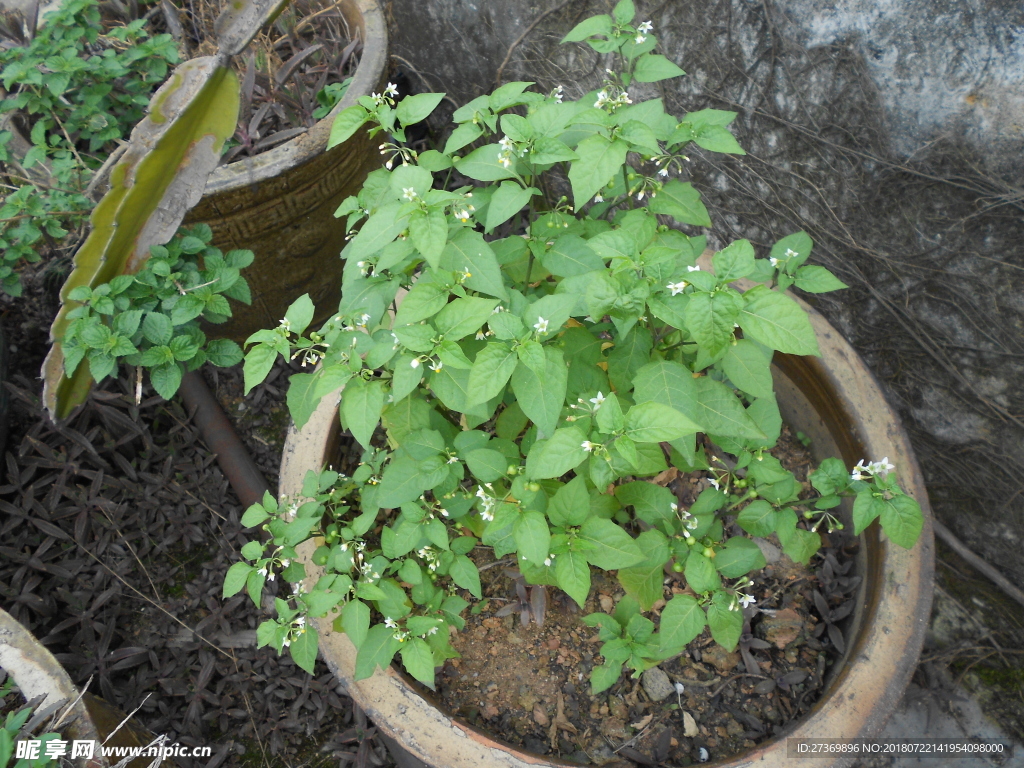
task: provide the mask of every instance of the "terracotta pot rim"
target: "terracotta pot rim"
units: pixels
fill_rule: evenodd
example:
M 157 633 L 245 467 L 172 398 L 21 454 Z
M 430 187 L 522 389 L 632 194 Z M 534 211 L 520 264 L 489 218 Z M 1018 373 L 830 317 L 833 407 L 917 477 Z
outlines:
M 327 116 L 320 120 L 305 133 L 251 158 L 240 158 L 226 165 L 219 166 L 210 176 L 204 191 L 204 196 L 227 193 L 276 176 L 288 168 L 302 164 L 318 157 L 324 152 L 335 115 L 356 103 L 359 97 L 370 94 L 377 88 L 387 67 L 388 47 L 387 26 L 378 0 L 342 0 L 341 9 L 343 13 L 347 10 L 359 16 L 361 22 L 358 31 L 349 19 L 350 26 L 364 37 L 359 63 L 343 98 Z
M 902 487 L 920 503 L 926 520 L 921 538 L 912 550 L 904 550 L 883 539 L 876 523 L 864 533 L 868 564 L 857 609 L 866 617 L 842 659 L 843 667 L 809 714 L 774 737 L 745 752 L 707 764 L 716 766 L 787 765 L 787 738 L 870 738 L 878 733 L 898 703 L 915 668 L 930 613 L 934 562 L 932 516 L 923 480 L 907 436 L 870 371 L 849 344 L 814 309 L 801 301 L 816 329 L 823 358 L 804 358 L 776 355 L 776 366 L 817 392 L 809 394 L 826 410 L 848 415 L 846 434 L 837 436 L 841 457 L 851 465 L 859 458 L 878 460 L 885 454 L 897 465 Z M 333 632 L 329 620 L 318 621 L 321 651 L 338 677 L 381 730 L 416 758 L 439 768 L 474 765 L 474 760 L 513 766 L 574 764 L 527 753 L 442 713 L 425 700 L 394 667 L 357 683 L 352 678 L 355 650 L 345 634 Z M 302 431 L 289 428 L 280 474 L 282 495 L 298 494 L 306 470 L 325 463 L 327 447 L 337 430 L 337 395 L 326 398 Z M 312 541 L 298 552 L 306 562 L 310 585 L 316 581 L 318 569 L 311 568 Z M 805 768 L 849 764 L 849 759 L 804 759 Z

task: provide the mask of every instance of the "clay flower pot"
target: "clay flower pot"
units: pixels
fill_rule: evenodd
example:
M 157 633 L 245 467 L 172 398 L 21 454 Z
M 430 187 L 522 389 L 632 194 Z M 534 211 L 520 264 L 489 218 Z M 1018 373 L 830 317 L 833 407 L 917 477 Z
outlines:
M 240 343 L 256 330 L 276 325 L 291 302 L 307 292 L 321 312 L 314 325 L 325 321 L 337 303 L 343 268 L 339 255 L 345 243 L 345 223 L 332 215 L 344 198 L 358 192 L 369 172 L 382 165 L 382 158 L 365 131 L 359 131 L 347 141 L 325 152 L 334 116 L 357 102 L 358 97 L 381 91 L 387 77 L 388 43 L 386 22 L 378 0 L 343 0 L 337 5 L 353 33 L 363 41 L 359 64 L 342 101 L 309 131 L 269 151 L 219 167 L 208 180 L 202 200 L 187 214 L 185 225 L 205 223 L 213 230 L 213 244 L 222 250 L 247 249 L 256 253 L 255 262 L 243 272 L 252 292 L 252 306 L 234 304 L 229 322 L 206 329 L 211 336 L 231 338 Z
M 823 356 L 819 358 L 775 354 L 773 368 L 778 402 L 785 422 L 812 439 L 810 447 L 816 462 L 835 455 L 852 467 L 859 459 L 887 457 L 896 466 L 902 487 L 920 503 L 926 519 L 921 537 L 910 551 L 884 540 L 877 522 L 864 532 L 856 566 L 863 578 L 846 635 L 846 654 L 833 667 L 820 700 L 806 717 L 789 725 L 788 730 L 754 748 L 707 765 L 722 766 L 791 766 L 786 739 L 869 738 L 877 735 L 896 706 L 916 666 L 930 612 L 934 563 L 932 517 L 923 480 L 907 437 L 874 378 L 856 352 L 820 314 L 801 302 L 809 313 Z M 356 650 L 345 635 L 333 631 L 328 620 L 317 622 L 321 651 L 333 671 L 382 732 L 396 741 L 412 760 L 437 768 L 477 768 L 484 765 L 521 766 L 571 765 L 502 744 L 497 738 L 449 717 L 416 691 L 394 667 L 358 682 L 353 679 Z M 304 474 L 333 461 L 339 428 L 336 397 L 326 399 L 301 432 L 291 428 L 285 445 L 280 484 L 282 495 L 299 495 Z M 301 549 L 311 585 L 321 573 L 309 560 L 314 548 L 312 540 Z M 849 764 L 849 758 L 801 759 L 804 768 Z

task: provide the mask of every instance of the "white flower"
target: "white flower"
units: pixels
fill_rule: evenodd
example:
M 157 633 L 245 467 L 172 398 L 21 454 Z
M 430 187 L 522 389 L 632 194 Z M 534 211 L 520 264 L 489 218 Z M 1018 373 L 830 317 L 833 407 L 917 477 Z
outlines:
M 586 452 L 592 452 L 596 446 L 595 444 L 588 440 L 581 442 L 581 448 Z
M 605 402 L 606 398 L 600 390 L 595 397 L 590 399 L 589 402 L 595 406 L 594 409 L 595 411 Z
M 597 95 L 597 99 L 594 105 L 595 108 L 601 108 L 609 101 L 607 91 L 605 90 L 600 90 Z
M 435 361 L 437 362 L 432 361 L 429 365 L 430 369 L 435 372 L 439 372 L 443 367 L 443 363 L 439 360 Z
M 738 597 L 740 603 L 743 608 L 747 608 L 748 607 L 756 602 L 753 596 L 744 594 L 740 594 Z
M 639 201 L 643 199 L 645 193 L 642 189 L 639 193 L 637 193 L 636 199 Z
M 266 577 L 268 573 L 268 568 L 264 567 L 258 570 L 259 575 Z
M 603 196 L 599 193 L 594 196 L 593 201 L 595 203 L 599 203 L 604 202 L 604 200 Z
M 299 616 L 295 621 L 296 625 L 300 627 L 304 627 L 306 623 L 306 618 L 303 616 Z
M 386 87 L 384 91 L 384 96 L 398 96 L 398 90 L 395 84 L 389 82 Z
M 427 633 L 429 635 L 433 635 L 437 633 L 439 628 L 435 625 L 430 628 Z
M 420 360 L 417 358 L 415 358 L 411 361 L 410 366 L 415 369 L 419 367 L 420 365 Z
M 270 571 L 267 575 L 267 580 L 271 582 L 275 581 L 276 577 L 276 574 L 272 571 Z
M 470 218 L 470 214 L 467 210 L 463 210 L 454 214 L 459 221 L 463 223 L 467 223 Z M 507 165 L 504 167 L 508 167 Z
M 290 566 L 290 560 L 286 558 L 287 559 L 282 559 L 281 563 L 282 567 L 286 568 Z
M 485 331 L 481 330 L 476 333 L 475 338 L 477 340 L 486 340 L 486 336 Z
M 671 295 L 674 296 L 682 293 L 689 284 L 688 282 L 684 281 L 680 281 L 676 283 L 669 283 L 666 287 L 671 291 Z
M 873 462 L 870 466 L 871 473 L 877 476 L 880 474 L 884 475 L 895 468 L 895 465 L 889 463 L 887 455 L 881 461 Z
M 700 266 L 688 266 L 687 269 L 688 272 L 694 272 L 701 271 L 701 270 Z
M 866 466 L 864 460 L 860 460 L 851 472 L 851 480 L 856 481 L 860 481 L 864 480 L 866 476 L 870 476 L 871 472 L 870 466 Z
M 778 267 L 779 263 L 779 259 L 775 257 L 770 257 L 769 260 L 773 268 L 774 267 Z
M 556 103 L 562 103 L 563 97 L 563 86 L 558 84 L 552 92 L 551 95 L 554 99 Z
M 678 504 L 674 502 L 670 502 L 670 508 L 673 514 L 677 513 L 679 508 Z
M 635 43 L 638 45 L 642 44 L 645 42 L 646 38 L 643 34 L 638 34 L 635 38 Z
M 403 188 L 403 198 L 409 201 L 415 200 L 418 196 L 414 187 L 410 187 L 408 188 Z
M 386 627 L 393 629 L 397 629 L 398 625 L 392 618 L 386 617 L 384 622 Z
M 533 325 L 534 329 L 538 331 L 538 333 L 547 333 L 549 324 L 548 320 L 538 316 L 538 321 Z
M 494 517 L 490 511 L 485 510 L 480 512 L 480 518 L 487 522 L 493 521 Z
M 638 25 L 637 29 L 638 33 L 645 34 L 650 33 L 653 29 L 653 25 L 651 21 L 647 21 Z
M 456 455 L 453 455 L 448 458 L 447 463 L 448 465 L 457 463 L 459 459 Z
M 667 168 L 663 168 L 658 171 L 658 175 L 662 176 L 663 177 L 667 177 L 669 172 L 668 168 L 666 167 Z
M 681 695 L 684 692 L 685 688 L 683 684 L 679 682 L 675 682 L 674 687 L 677 695 Z
M 784 255 L 788 258 L 792 258 L 798 256 L 799 254 L 795 251 L 791 249 L 787 249 Z
M 713 478 L 708 478 L 708 482 L 717 490 L 720 490 L 720 485 L 719 481 L 712 477 Z
M 550 567 L 552 563 L 553 559 L 554 556 L 548 556 L 544 561 L 544 565 Z
M 286 639 L 283 640 L 282 647 L 285 648 L 290 646 L 290 640 L 286 638 Z
M 280 322 L 279 327 L 287 332 L 291 332 L 291 324 L 289 318 L 283 318 Z

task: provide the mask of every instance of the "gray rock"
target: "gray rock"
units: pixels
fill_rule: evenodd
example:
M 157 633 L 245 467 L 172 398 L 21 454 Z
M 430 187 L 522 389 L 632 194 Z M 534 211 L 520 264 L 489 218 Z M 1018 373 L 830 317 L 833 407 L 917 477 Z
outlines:
M 658 667 L 653 667 L 644 672 L 642 678 L 642 684 L 645 691 L 652 701 L 660 701 L 668 697 L 674 693 L 674 686 L 665 672 Z

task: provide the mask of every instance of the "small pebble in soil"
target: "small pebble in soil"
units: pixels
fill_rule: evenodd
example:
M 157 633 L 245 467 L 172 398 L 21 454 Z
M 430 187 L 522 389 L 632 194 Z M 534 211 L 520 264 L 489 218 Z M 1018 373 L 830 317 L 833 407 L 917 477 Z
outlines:
M 644 672 L 642 678 L 642 684 L 645 691 L 652 701 L 660 701 L 670 696 L 675 691 L 674 687 L 667 674 L 658 667 L 652 667 Z

